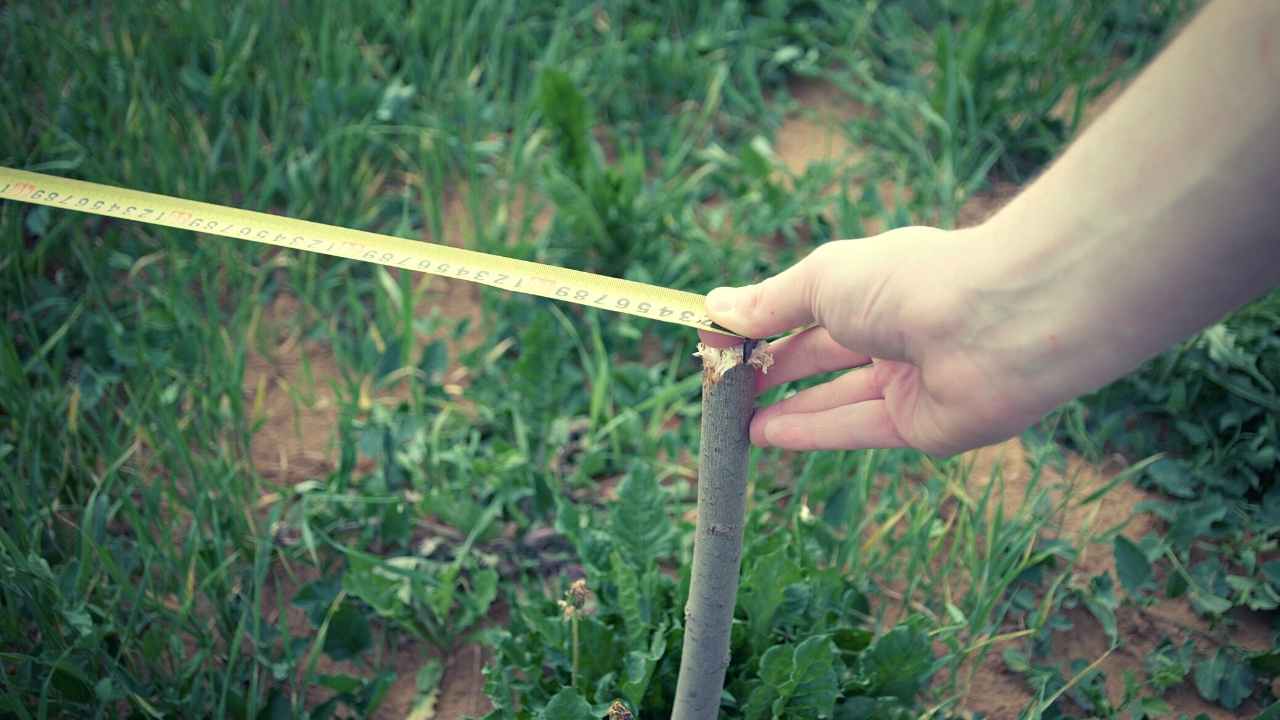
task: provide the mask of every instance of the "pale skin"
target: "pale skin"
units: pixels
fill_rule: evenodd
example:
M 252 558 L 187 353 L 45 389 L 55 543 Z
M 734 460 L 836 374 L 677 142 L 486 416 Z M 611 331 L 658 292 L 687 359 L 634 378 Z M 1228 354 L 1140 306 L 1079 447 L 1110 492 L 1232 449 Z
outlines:
M 748 287 L 715 289 L 707 296 L 708 313 L 721 326 L 746 337 L 766 338 L 812 324 L 774 344 L 775 365 L 756 382 L 761 390 L 820 373 L 847 370 L 843 375 L 756 411 L 750 428 L 753 444 L 798 450 L 912 447 L 937 455 L 953 454 L 1014 435 L 1063 402 L 1099 387 L 1280 284 L 1280 2 L 1217 0 L 1205 8 L 1109 108 L 1033 183 L 986 223 L 954 232 L 914 226 L 863 239 L 827 243 L 787 270 Z M 723 348 L 742 341 L 703 331 L 703 342 Z

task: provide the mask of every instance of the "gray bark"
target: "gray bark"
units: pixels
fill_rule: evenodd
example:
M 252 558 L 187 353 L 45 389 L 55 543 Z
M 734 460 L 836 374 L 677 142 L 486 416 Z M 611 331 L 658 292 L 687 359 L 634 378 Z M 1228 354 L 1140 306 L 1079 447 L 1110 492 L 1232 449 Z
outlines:
M 754 369 L 746 363 L 753 345 L 748 341 L 741 349 L 741 361 L 717 380 L 709 364 L 704 367 L 696 529 L 690 594 L 685 611 L 684 641 L 672 720 L 714 720 L 718 715 L 726 669 L 730 661 L 730 632 L 738 585 L 745 516 L 749 443 L 748 428 L 754 404 Z

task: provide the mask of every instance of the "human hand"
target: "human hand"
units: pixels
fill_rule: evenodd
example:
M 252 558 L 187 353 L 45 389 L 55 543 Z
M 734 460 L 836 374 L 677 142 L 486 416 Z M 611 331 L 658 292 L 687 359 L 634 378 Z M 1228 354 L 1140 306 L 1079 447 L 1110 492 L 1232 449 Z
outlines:
M 725 328 L 758 339 L 816 322 L 816 326 L 777 343 L 772 371 L 757 379 L 760 390 L 814 374 L 869 365 L 760 410 L 750 426 L 753 443 L 796 449 L 912 446 L 936 454 L 952 453 L 1015 434 L 1062 401 L 1102 385 L 1280 283 L 1280 207 L 1273 192 L 1280 174 L 1280 96 L 1273 91 L 1280 73 L 1280 6 L 1274 3 L 1211 2 L 1163 53 L 1039 178 L 982 226 L 959 231 L 905 228 L 862 240 L 827 243 L 783 273 L 746 288 L 714 290 L 707 298 L 709 316 Z M 703 332 L 704 342 L 721 347 L 738 340 Z M 1176 168 L 1163 172 L 1171 148 L 1178 148 Z
M 912 226 L 865 239 L 830 242 L 790 268 L 753 286 L 713 289 L 707 301 L 709 315 L 721 326 L 748 337 L 763 338 L 813 323 L 817 324 L 771 345 L 775 361 L 767 374 L 757 374 L 757 391 L 820 373 L 847 370 L 843 375 L 756 411 L 750 429 L 753 444 L 799 450 L 913 447 L 942 456 L 1008 437 L 1030 424 L 1061 400 L 1047 392 L 1020 392 L 1018 377 L 1027 362 L 1006 363 L 997 344 L 1009 341 L 999 325 L 1006 310 L 988 297 L 991 258 L 980 228 L 954 232 Z M 702 331 L 702 342 L 719 348 L 738 344 L 740 339 Z

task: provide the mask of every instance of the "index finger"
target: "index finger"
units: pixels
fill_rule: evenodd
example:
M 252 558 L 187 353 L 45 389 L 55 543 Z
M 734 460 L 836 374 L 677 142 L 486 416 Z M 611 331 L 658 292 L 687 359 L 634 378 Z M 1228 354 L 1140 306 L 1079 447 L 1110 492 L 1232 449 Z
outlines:
M 706 304 L 708 314 L 718 325 L 749 338 L 767 338 L 816 321 L 815 301 L 821 264 L 819 248 L 791 267 L 758 283 L 742 287 L 722 287 L 714 289 L 708 294 Z

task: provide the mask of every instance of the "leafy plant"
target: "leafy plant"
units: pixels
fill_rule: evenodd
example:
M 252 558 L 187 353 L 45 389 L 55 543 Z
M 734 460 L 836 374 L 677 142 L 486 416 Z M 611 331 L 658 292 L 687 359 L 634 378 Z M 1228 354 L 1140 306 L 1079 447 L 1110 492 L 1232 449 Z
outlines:
M 1272 293 L 1084 400 L 1073 409 L 1076 419 L 1066 425 L 1069 439 L 1087 451 L 1095 453 L 1108 446 L 1134 455 L 1161 449 L 1171 456 L 1147 467 L 1139 483 L 1170 498 L 1144 506 L 1168 524 L 1167 545 L 1148 559 L 1168 563 L 1170 570 L 1169 595 L 1178 595 L 1188 587 L 1197 610 L 1218 617 L 1236 605 L 1258 611 L 1280 608 L 1280 574 L 1264 561 L 1280 541 L 1274 530 L 1280 521 L 1280 445 L 1272 407 L 1280 408 L 1280 334 L 1275 329 L 1280 321 L 1280 295 Z
M 490 717 L 508 716 L 520 708 L 516 717 L 547 717 L 566 704 L 600 714 L 613 701 L 620 698 L 636 717 L 662 717 L 670 712 L 678 666 L 687 573 L 678 584 L 661 567 L 675 552 L 673 527 L 666 513 L 665 492 L 642 463 L 629 470 L 619 491 L 619 500 L 602 524 L 589 520 L 570 504 L 561 504 L 557 525 L 578 550 L 594 600 L 585 611 L 569 611 L 551 596 L 534 593 L 512 599 L 512 628 L 490 633 L 500 655 L 495 668 L 488 671 L 486 690 L 495 705 Z M 906 624 L 878 639 L 862 626 L 868 610 L 866 596 L 847 585 L 839 573 L 799 557 L 776 537 L 752 541 L 744 554 L 743 590 L 737 607 L 731 665 L 726 686 L 727 713 L 743 718 L 830 717 L 840 703 L 845 717 L 871 717 L 871 709 L 908 708 L 934 668 L 933 650 L 924 633 Z M 542 667 L 543 673 L 526 678 L 503 668 Z

